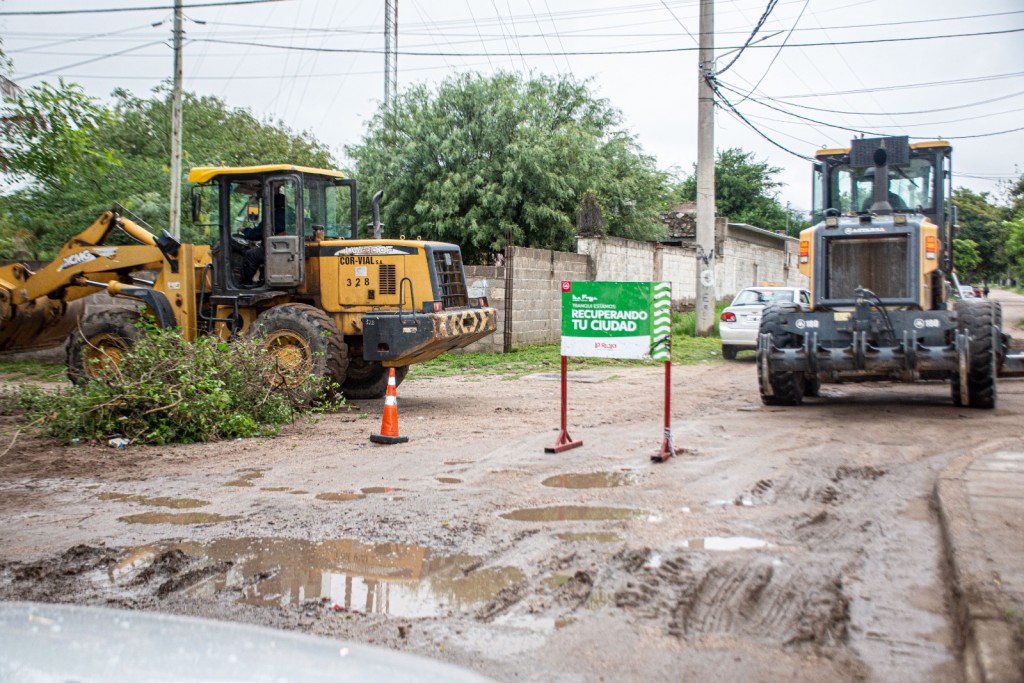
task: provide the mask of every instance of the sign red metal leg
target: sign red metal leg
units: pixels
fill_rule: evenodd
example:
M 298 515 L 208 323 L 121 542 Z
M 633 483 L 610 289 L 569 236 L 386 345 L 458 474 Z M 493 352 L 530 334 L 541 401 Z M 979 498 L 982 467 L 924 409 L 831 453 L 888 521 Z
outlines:
M 553 446 L 545 447 L 545 452 L 552 453 L 558 453 L 581 446 L 583 442 L 580 440 L 573 440 L 567 430 L 567 356 L 561 355 L 561 413 L 560 432 L 558 438 Z
M 662 445 L 659 453 L 651 456 L 652 461 L 657 462 L 663 462 L 676 455 L 682 453 L 684 449 L 675 447 L 671 429 L 671 417 L 670 413 L 671 393 L 671 360 L 665 362 L 665 383 L 664 406 L 664 433 Z

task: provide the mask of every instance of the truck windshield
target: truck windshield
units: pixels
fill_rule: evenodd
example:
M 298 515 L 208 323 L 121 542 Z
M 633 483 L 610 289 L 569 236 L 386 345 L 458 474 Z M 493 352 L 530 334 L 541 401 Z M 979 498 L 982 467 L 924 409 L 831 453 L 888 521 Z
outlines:
M 930 159 L 916 158 L 906 165 L 889 168 L 888 187 L 888 200 L 894 211 L 914 211 L 920 208 L 924 213 L 934 211 L 934 169 Z M 829 199 L 830 206 L 837 208 L 844 213 L 868 212 L 873 202 L 874 168 L 855 168 L 845 164 L 834 166 L 830 171 L 830 181 L 831 195 Z
M 348 236 L 350 230 L 350 192 L 348 188 L 336 186 L 333 178 L 320 178 L 306 175 L 304 193 L 304 205 L 306 226 L 323 226 L 325 238 Z

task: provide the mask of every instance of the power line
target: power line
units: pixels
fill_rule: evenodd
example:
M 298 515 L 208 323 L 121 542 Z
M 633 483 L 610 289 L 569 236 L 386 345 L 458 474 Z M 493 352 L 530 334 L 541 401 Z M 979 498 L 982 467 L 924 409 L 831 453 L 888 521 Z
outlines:
M 100 8 L 65 10 L 38 10 L 16 11 L 0 11 L 0 16 L 41 16 L 115 13 L 144 11 L 175 10 L 175 5 L 169 5 L 128 7 L 116 8 Z M 182 9 L 195 9 L 209 7 L 216 7 L 236 5 L 248 5 L 288 1 L 290 0 L 223 0 L 218 2 L 194 4 L 183 4 Z
M 725 96 L 718 87 L 717 81 L 712 77 L 706 77 L 707 82 L 718 98 L 716 101 L 716 105 L 720 102 L 725 104 L 726 108 L 735 116 L 748 126 L 752 130 L 771 144 L 788 153 L 798 158 L 809 161 L 811 158 L 793 151 L 783 145 L 767 135 L 756 126 L 735 107 Z
M 691 52 L 697 51 L 698 47 L 676 47 L 674 48 L 656 48 L 637 50 L 554 51 L 506 52 L 433 52 L 409 50 L 399 51 L 398 54 L 413 57 L 523 57 L 637 55 Z M 938 40 L 954 38 L 979 37 L 1019 33 L 1024 32 L 1023 28 L 1018 28 L 981 32 L 896 38 L 886 38 L 831 42 L 795 43 L 783 45 L 751 45 L 750 48 L 771 48 L 830 47 L 840 45 L 855 45 Z M 197 38 L 194 42 L 207 42 L 223 44 L 250 45 L 272 49 L 358 54 L 383 54 L 380 49 L 332 48 L 312 48 L 288 45 Z M 735 49 L 727 47 L 721 49 Z
M 139 50 L 156 45 L 165 44 L 164 42 L 158 40 L 122 50 L 120 51 L 99 56 L 72 64 L 24 76 L 20 76 L 18 80 L 28 80 L 56 73 L 68 69 L 127 54 Z
M 804 4 L 793 25 L 776 52 L 759 80 L 753 86 L 747 95 L 740 100 L 740 104 L 751 94 L 756 91 L 771 70 L 786 44 L 789 40 L 800 21 L 811 0 L 805 0 Z
M 746 41 L 739 49 L 737 53 L 727 65 L 716 72 L 716 75 L 720 75 L 726 72 L 740 57 L 743 53 L 751 44 L 755 36 L 762 27 L 770 14 L 777 4 L 779 0 L 768 0 L 766 8 L 757 22 Z
M 1024 95 L 1024 90 L 1013 93 L 978 101 L 973 101 L 962 104 L 921 110 L 888 112 L 856 111 L 839 110 L 795 103 L 787 103 L 791 106 L 809 110 L 836 114 L 862 116 L 895 116 L 914 115 L 943 112 L 974 107 L 1010 99 Z M 759 103 L 764 100 L 778 103 L 779 99 L 765 95 L 760 97 L 749 97 L 750 101 Z
M 768 108 L 796 119 L 815 124 L 859 134 L 868 135 L 872 137 L 883 137 L 884 133 L 834 124 L 804 116 L 784 109 L 766 104 L 762 101 L 756 104 Z M 943 139 L 952 140 L 973 139 L 999 136 L 1024 130 L 1024 126 L 1011 129 L 980 134 L 957 136 L 943 136 Z M 719 94 L 733 111 L 742 116 L 739 112 L 721 93 L 720 86 L 732 92 L 740 93 L 735 89 L 716 81 L 714 86 L 716 94 Z M 941 124 L 904 124 L 904 127 L 917 127 Z M 914 139 L 933 139 L 930 137 L 910 136 Z M 785 149 L 773 141 L 769 139 L 773 144 L 777 144 L 780 148 Z M 764 135 L 755 129 L 759 134 Z

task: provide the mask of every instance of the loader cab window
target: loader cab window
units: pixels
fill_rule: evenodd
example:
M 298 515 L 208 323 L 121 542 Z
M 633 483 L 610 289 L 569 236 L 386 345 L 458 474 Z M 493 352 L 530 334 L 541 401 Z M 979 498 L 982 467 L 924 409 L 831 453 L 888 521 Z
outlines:
M 348 236 L 350 229 L 350 201 L 348 188 L 336 186 L 333 178 L 306 176 L 304 190 L 303 203 L 306 225 L 324 226 L 325 238 L 334 238 Z
M 294 236 L 298 234 L 296 204 L 296 185 L 292 180 L 273 182 L 269 185 L 272 209 L 271 220 L 272 229 L 270 234 Z

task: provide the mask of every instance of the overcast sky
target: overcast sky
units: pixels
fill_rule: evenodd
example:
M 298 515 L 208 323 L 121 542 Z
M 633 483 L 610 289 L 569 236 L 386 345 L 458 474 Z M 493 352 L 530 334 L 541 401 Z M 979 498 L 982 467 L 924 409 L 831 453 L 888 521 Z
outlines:
M 721 91 L 739 114 L 722 104 L 716 115 L 716 148 L 740 147 L 783 169 L 781 201 L 801 210 L 809 208 L 811 171 L 806 157 L 822 146 L 846 146 L 860 132 L 925 139 L 943 137 L 953 143 L 955 185 L 998 194 L 1000 183 L 1024 174 L 1024 0 L 777 0 L 750 47 L 737 53 L 772 0 L 717 0 L 715 10 L 716 57 Z M 698 0 L 398 0 L 398 89 L 420 82 L 436 83 L 457 72 L 506 70 L 531 75 L 572 74 L 623 113 L 623 124 L 662 168 L 690 173 L 696 157 Z M 184 88 L 223 98 L 228 104 L 315 134 L 345 164 L 344 146 L 358 142 L 384 93 L 384 0 L 262 0 L 185 0 Z M 18 84 L 27 86 L 61 77 L 80 84 L 88 94 L 106 101 L 116 86 L 143 96 L 172 76 L 172 0 L 0 0 L 0 32 Z

